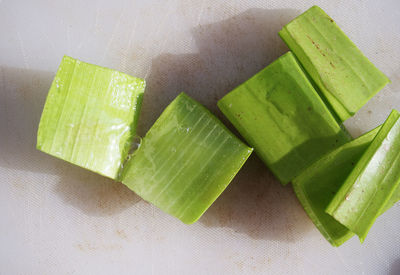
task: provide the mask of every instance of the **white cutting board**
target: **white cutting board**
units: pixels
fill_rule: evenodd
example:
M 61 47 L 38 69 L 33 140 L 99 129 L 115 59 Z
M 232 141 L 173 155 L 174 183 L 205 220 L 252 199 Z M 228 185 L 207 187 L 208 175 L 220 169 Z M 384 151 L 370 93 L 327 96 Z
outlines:
M 177 0 L 151 1 L 22 1 L 0 0 L 0 274 L 337 274 L 400 274 L 400 204 L 394 207 L 378 219 L 362 246 L 355 237 L 339 248 L 333 248 L 323 238 L 303 211 L 290 186 L 282 187 L 254 154 L 228 188 L 195 225 L 185 225 L 142 200 L 122 185 L 44 154 L 35 150 L 37 127 L 47 91 L 63 54 L 145 78 L 148 83 L 140 121 L 140 133 L 144 134 L 166 106 L 179 92 L 184 91 L 210 108 L 217 116 L 223 117 L 216 107 L 216 100 L 288 50 L 277 35 L 279 28 L 317 2 L 310 1 L 218 1 L 214 0 L 192 1 Z M 355 137 L 383 122 L 392 108 L 400 109 L 400 0 L 341 1 L 325 0 L 317 3 L 333 18 L 374 64 L 390 77 L 393 82 L 345 124 Z

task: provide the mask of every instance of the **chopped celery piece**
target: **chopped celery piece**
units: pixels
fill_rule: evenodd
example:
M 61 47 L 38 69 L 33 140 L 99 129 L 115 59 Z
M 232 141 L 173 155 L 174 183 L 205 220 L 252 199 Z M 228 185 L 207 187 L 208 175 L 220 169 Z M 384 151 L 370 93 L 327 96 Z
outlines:
M 346 35 L 341 30 L 333 20 L 319 7 L 314 6 L 286 25 L 279 33 L 281 37 L 293 52 L 317 86 L 325 99 L 331 106 L 342 122 L 356 113 L 365 103 L 387 84 L 391 81 L 368 60 Z
M 293 188 L 298 198 L 308 215 L 321 233 L 333 246 L 339 246 L 355 234 L 353 233 L 325 212 L 326 208 L 354 167 L 357 162 L 375 137 L 380 128 L 379 127 L 353 140 L 326 154 L 293 180 Z
M 351 231 L 358 235 L 361 242 L 363 242 L 369 230 L 378 216 L 384 211 L 386 206 L 394 195 L 400 181 L 400 114 L 394 110 L 382 126 L 375 138 L 360 159 L 328 206 L 326 212 L 332 216 Z
M 137 121 L 139 114 L 145 86 L 144 80 L 137 78 L 109 69 L 86 63 L 67 56 L 64 56 L 49 91 L 39 125 L 37 140 L 37 149 L 64 160 L 111 178 L 116 179 L 121 165 L 129 150 L 131 139 L 135 135 Z
M 140 146 L 125 164 L 122 175 L 122 182 L 144 199 L 152 203 L 164 211 L 180 219 L 185 223 L 193 223 L 198 219 L 225 189 L 253 151 L 236 137 L 215 117 L 203 106 L 182 92 L 164 111 L 143 139 Z
M 338 124 L 308 80 L 292 53 L 288 52 L 228 94 L 218 102 L 218 106 L 240 133 L 255 150 L 258 155 L 272 171 L 282 184 L 286 184 L 296 177 L 301 172 L 324 154 L 340 146 L 350 140 L 350 136 Z

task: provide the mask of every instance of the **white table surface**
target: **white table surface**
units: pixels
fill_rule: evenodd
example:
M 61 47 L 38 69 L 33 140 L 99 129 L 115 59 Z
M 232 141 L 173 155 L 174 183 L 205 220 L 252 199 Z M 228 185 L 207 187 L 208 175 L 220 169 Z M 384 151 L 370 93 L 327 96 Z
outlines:
M 67 54 L 85 61 L 112 68 L 146 79 L 147 85 L 140 122 L 140 134 L 144 134 L 165 107 L 179 92 L 184 91 L 210 108 L 218 117 L 223 117 L 216 107 L 216 100 L 288 50 L 277 34 L 282 26 L 317 2 L 376 65 L 393 81 L 345 125 L 356 136 L 383 122 L 392 108 L 400 109 L 400 0 L 306 1 L 218 1 L 214 0 L 112 1 L 22 1 L 0 0 L 0 274 L 392 274 L 400 274 L 400 208 L 398 204 L 378 219 L 362 246 L 356 237 L 339 248 L 332 248 L 318 232 L 298 202 L 290 186 L 282 187 L 254 154 L 228 188 L 196 224 L 188 226 L 147 203 L 122 185 L 44 154 L 35 150 L 37 127 L 47 91 L 63 55 Z

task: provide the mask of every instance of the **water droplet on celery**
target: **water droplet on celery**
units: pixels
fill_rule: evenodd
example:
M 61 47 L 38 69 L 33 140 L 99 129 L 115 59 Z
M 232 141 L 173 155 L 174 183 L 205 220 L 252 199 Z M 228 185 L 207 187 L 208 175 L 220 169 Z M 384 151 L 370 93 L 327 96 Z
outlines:
M 136 135 L 132 138 L 131 150 L 130 148 L 130 153 L 132 153 L 139 148 L 142 142 L 142 138 L 140 136 Z

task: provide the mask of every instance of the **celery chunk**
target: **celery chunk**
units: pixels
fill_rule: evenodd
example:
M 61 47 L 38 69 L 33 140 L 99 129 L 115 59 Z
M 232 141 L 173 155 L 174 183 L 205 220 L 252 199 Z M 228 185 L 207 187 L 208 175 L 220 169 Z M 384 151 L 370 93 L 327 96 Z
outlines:
M 392 202 L 397 196 L 396 194 L 400 181 L 400 114 L 394 110 L 382 126 L 375 138 L 356 164 L 354 168 L 328 206 L 326 212 L 350 230 L 359 236 L 361 242 L 363 242 L 369 230 L 378 216 L 387 209 L 387 205 Z
M 375 137 L 380 128 L 379 127 L 357 138 L 326 154 L 293 180 L 293 188 L 298 198 L 308 215 L 321 233 L 333 246 L 339 246 L 354 235 L 354 234 L 324 211 L 353 169 L 355 165 Z
M 49 91 L 39 125 L 37 140 L 37 149 L 54 156 L 113 179 L 117 179 L 120 167 L 129 150 L 131 141 L 136 131 L 136 127 L 145 86 L 144 80 L 137 78 L 109 69 L 86 63 L 67 56 L 64 56 Z
M 238 130 L 240 133 L 255 150 L 258 155 L 271 170 L 282 184 L 287 184 L 309 166 L 323 155 L 347 142 L 352 138 L 346 133 L 337 122 L 309 81 L 292 53 L 288 52 L 228 94 L 218 102 L 218 106 L 224 114 Z
M 231 133 L 226 127 L 203 106 L 182 92 L 164 111 L 144 137 L 141 144 L 124 166 L 122 177 L 122 182 L 144 199 L 152 203 L 165 212 L 177 217 L 185 223 L 193 223 L 198 219 L 225 189 L 253 151 Z
M 319 6 L 314 6 L 283 27 L 279 34 L 291 50 L 297 57 L 304 68 L 315 83 L 323 97 L 329 104 L 341 121 L 344 121 L 355 114 L 361 107 L 390 81 L 384 74 L 371 63 L 337 25 Z

